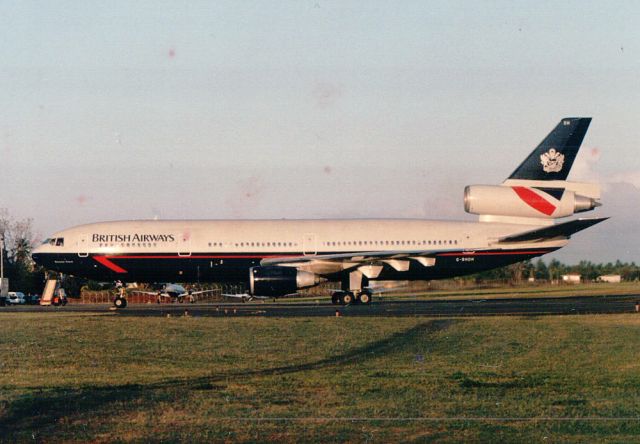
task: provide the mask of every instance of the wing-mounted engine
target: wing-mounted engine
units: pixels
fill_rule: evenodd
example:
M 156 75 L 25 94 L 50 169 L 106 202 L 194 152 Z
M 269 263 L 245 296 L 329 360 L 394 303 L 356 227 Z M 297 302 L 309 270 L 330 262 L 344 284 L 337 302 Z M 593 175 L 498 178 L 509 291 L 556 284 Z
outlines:
M 592 210 L 600 205 L 598 187 L 591 184 L 583 184 L 561 181 L 557 184 L 542 181 L 508 180 L 502 185 L 493 186 L 487 185 L 474 185 L 465 187 L 464 202 L 465 212 L 480 215 L 482 220 L 496 220 L 501 218 L 552 219 L 570 216 L 574 214 Z
M 295 293 L 300 289 L 312 287 L 326 280 L 318 275 L 310 272 L 299 270 L 293 267 L 279 266 L 260 266 L 250 268 L 249 273 L 249 282 L 250 294 L 254 296 L 262 296 L 277 297 Z

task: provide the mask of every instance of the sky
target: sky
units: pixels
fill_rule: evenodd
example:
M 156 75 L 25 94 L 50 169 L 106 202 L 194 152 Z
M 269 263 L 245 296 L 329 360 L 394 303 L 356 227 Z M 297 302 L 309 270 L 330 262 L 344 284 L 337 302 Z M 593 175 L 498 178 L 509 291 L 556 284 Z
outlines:
M 563 116 L 590 116 L 594 119 L 569 179 L 601 182 L 604 206 L 592 213 L 612 219 L 575 236 L 570 245 L 552 256 L 567 262 L 640 261 L 637 212 L 640 195 L 640 157 L 635 146 L 640 135 L 640 2 L 420 1 L 156 1 L 0 1 L 0 173 L 3 181 L 0 205 L 16 218 L 32 218 L 35 232 L 41 239 L 60 229 L 93 221 L 127 219 L 329 218 L 382 217 L 475 220 L 463 211 L 463 188 L 469 184 L 500 184 Z

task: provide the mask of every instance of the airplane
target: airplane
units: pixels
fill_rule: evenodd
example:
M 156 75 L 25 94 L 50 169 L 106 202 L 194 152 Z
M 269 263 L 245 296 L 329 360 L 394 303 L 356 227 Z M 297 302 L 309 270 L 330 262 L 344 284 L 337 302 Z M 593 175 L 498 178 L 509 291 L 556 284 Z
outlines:
M 135 290 L 136 293 L 147 294 L 157 296 L 157 303 L 160 303 L 162 299 L 169 299 L 170 302 L 184 303 L 183 302 L 195 303 L 197 294 L 198 295 L 212 292 L 212 290 L 203 290 L 199 291 L 187 290 L 182 285 L 174 283 L 164 283 L 158 290 L 154 292 Z
M 391 281 L 434 280 L 470 274 L 534 258 L 554 251 L 566 245 L 572 235 L 607 219 L 601 217 L 556 221 L 600 206 L 600 190 L 597 184 L 566 181 L 592 118 L 564 117 L 503 183 L 496 185 L 469 185 L 464 190 L 464 211 L 478 216 L 478 221 L 438 221 L 414 219 L 239 220 L 135 220 L 92 223 L 58 231 L 33 251 L 33 260 L 45 268 L 62 273 L 101 281 L 148 282 L 247 282 L 249 296 L 273 298 L 293 294 L 326 281 L 340 282 L 340 289 L 331 293 L 333 304 L 372 303 L 371 281 Z M 117 308 L 127 307 L 126 297 L 122 295 L 113 300 Z

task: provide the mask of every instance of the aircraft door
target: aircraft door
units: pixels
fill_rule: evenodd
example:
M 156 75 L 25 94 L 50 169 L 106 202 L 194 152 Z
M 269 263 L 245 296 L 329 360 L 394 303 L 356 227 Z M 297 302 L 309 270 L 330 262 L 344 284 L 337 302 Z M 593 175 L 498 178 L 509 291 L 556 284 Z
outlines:
M 306 233 L 303 237 L 303 255 L 308 256 L 312 256 L 317 254 L 317 250 L 316 233 Z
M 78 242 L 78 256 L 81 257 L 87 257 L 89 253 L 89 248 L 88 235 L 86 234 L 82 234 Z

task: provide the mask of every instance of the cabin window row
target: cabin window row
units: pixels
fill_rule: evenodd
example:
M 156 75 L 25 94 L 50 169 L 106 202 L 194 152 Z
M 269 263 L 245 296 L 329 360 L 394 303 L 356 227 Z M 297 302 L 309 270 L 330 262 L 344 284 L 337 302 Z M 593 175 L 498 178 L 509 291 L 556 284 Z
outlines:
M 157 243 L 103 243 L 99 243 L 99 247 L 104 247 L 102 248 L 111 247 L 118 247 L 116 246 L 125 247 L 129 247 L 148 248 L 157 247 Z
M 363 241 L 330 241 L 321 243 L 325 246 L 395 246 L 428 245 L 458 245 L 458 240 L 423 240 L 422 241 L 416 240 L 380 240 L 370 241 L 367 240 Z
M 226 243 L 227 246 L 244 247 L 297 247 L 299 243 L 291 242 L 232 242 L 230 243 Z M 224 242 L 209 242 L 208 245 L 210 247 L 220 247 L 224 246 Z
M 373 241 L 369 240 L 361 241 L 323 241 L 322 245 L 326 247 L 341 247 L 348 246 L 352 247 L 359 246 L 411 246 L 428 245 L 432 246 L 451 245 L 458 245 L 458 240 L 448 240 L 377 240 Z M 228 246 L 241 247 L 297 247 L 299 243 L 291 242 L 231 242 L 226 244 Z M 226 243 L 220 242 L 209 242 L 208 247 L 223 247 Z

